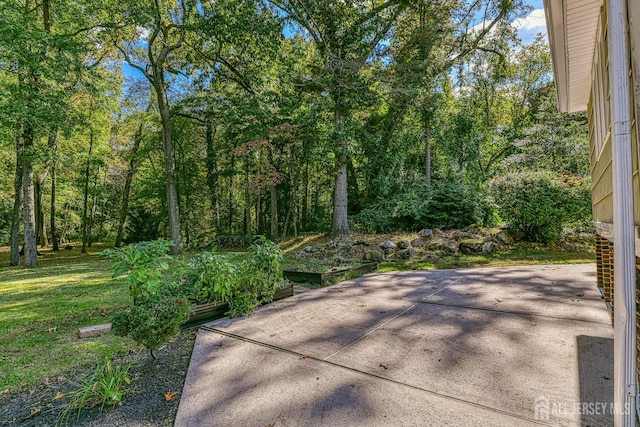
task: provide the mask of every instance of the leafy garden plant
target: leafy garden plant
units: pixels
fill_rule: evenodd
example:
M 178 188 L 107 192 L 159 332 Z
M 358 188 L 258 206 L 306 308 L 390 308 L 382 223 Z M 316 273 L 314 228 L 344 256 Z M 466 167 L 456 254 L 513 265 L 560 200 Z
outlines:
M 108 258 L 114 260 L 112 267 L 114 271 L 113 278 L 127 275 L 126 278 L 134 303 L 140 298 L 152 295 L 162 286 L 163 280 L 163 274 L 169 267 L 167 261 L 168 257 L 168 253 L 173 244 L 171 240 L 161 238 L 156 240 L 136 243 L 128 245 L 124 247 L 111 250 L 107 249 L 102 254 Z

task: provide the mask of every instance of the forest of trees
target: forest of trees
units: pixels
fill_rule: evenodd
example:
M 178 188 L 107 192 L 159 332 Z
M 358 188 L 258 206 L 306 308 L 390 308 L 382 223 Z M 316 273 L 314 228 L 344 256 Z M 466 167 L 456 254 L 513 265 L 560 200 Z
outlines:
M 98 2 L 85 0 L 4 0 L 0 6 L 0 243 L 11 246 L 11 265 L 23 262 L 29 268 L 37 265 L 37 247 L 81 240 L 83 252 L 96 241 L 131 242 L 166 236 L 174 241 L 173 253 L 209 242 L 212 236 L 265 234 L 274 239 L 307 231 L 323 231 L 339 237 L 353 231 L 373 232 L 497 222 L 491 182 L 515 172 L 544 170 L 578 183 L 589 173 L 586 117 L 557 113 L 548 45 L 542 36 L 523 46 L 511 22 L 529 12 L 520 0 L 340 0 L 127 0 Z

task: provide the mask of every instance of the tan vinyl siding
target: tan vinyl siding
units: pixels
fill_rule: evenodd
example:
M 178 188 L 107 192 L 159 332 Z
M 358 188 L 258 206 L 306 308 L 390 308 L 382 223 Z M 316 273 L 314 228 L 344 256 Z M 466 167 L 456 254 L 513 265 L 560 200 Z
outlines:
M 598 27 L 599 33 L 596 42 L 593 65 L 591 93 L 588 109 L 589 113 L 589 132 L 591 148 L 591 167 L 592 187 L 593 217 L 594 221 L 609 223 L 613 221 L 612 174 L 611 166 L 610 115 L 608 72 L 608 57 L 606 27 L 606 15 L 603 11 Z

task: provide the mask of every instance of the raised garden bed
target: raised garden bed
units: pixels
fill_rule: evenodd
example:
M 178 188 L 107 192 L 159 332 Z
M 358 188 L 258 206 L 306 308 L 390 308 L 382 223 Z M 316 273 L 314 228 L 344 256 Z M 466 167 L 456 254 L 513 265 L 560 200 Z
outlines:
M 348 276 L 351 278 L 358 277 L 365 274 L 373 272 L 377 270 L 377 263 L 366 263 L 353 266 L 338 267 L 324 272 L 319 272 L 305 271 L 304 268 L 287 269 L 283 271 L 283 277 L 291 282 L 300 283 L 308 283 L 321 286 L 341 280 Z
M 229 311 L 229 307 L 227 303 L 221 302 L 214 302 L 212 303 L 196 305 L 194 308 L 194 314 L 182 325 L 182 329 L 186 329 L 204 324 L 204 323 L 225 317 L 225 313 Z M 279 288 L 276 292 L 273 299 L 275 301 L 280 300 L 293 295 L 293 285 L 289 283 L 289 285 Z

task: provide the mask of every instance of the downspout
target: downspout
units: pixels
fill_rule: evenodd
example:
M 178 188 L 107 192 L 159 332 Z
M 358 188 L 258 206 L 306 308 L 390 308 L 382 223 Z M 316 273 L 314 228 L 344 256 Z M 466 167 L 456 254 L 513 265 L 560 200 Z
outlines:
M 629 54 L 629 44 L 627 32 L 627 0 L 607 0 L 609 67 L 609 74 L 612 112 L 611 131 L 613 184 L 614 274 L 616 286 L 614 296 L 614 425 L 628 427 L 636 426 L 636 405 L 637 383 L 636 352 L 636 306 L 635 249 L 632 170 L 631 107 L 629 76 L 630 65 Z

